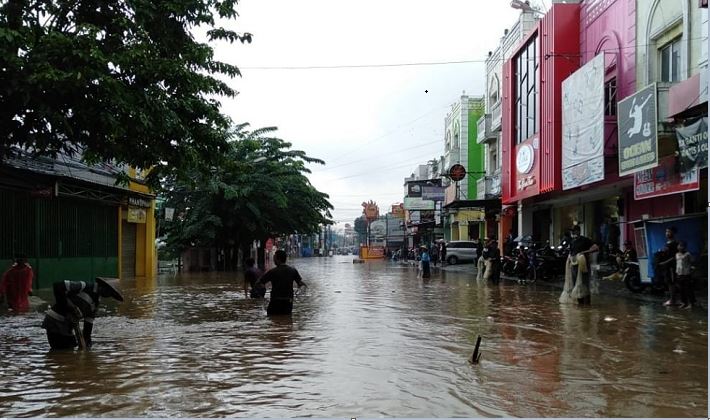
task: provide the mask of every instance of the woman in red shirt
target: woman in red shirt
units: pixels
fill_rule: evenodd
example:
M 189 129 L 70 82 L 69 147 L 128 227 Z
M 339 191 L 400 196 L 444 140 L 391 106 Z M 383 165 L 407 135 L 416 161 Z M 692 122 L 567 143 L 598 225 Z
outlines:
M 26 261 L 26 257 L 22 255 L 17 255 L 15 261 L 15 263 L 4 273 L 0 282 L 0 297 L 5 296 L 9 307 L 16 312 L 21 312 L 29 310 L 29 296 L 32 290 L 33 271 L 30 265 Z

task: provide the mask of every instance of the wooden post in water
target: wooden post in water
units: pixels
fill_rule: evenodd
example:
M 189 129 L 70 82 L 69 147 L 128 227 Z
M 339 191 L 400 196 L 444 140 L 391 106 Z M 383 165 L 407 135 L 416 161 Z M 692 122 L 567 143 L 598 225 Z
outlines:
M 478 336 L 477 339 L 474 351 L 472 356 L 471 363 L 474 364 L 478 364 L 480 360 L 480 356 L 479 349 L 481 341 L 481 336 Z

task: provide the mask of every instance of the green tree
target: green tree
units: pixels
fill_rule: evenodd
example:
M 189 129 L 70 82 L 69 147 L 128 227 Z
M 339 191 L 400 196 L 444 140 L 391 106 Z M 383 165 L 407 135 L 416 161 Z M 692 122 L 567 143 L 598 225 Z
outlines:
M 354 225 L 353 229 L 358 235 L 358 243 L 365 243 L 367 240 L 367 232 L 368 224 L 366 219 L 364 215 L 359 217 L 354 220 Z
M 290 143 L 268 135 L 277 129 L 272 127 L 249 131 L 247 123 L 234 128 L 227 152 L 217 159 L 217 164 L 193 171 L 188 181 L 176 174 L 165 180 L 163 193 L 166 197 L 166 206 L 175 208 L 184 218 L 167 225 L 168 246 L 178 251 L 194 246 L 206 246 L 224 249 L 233 268 L 237 249 L 246 250 L 253 240 L 260 240 L 264 244 L 267 238 L 294 233 L 312 234 L 318 231 L 320 225 L 332 223 L 330 211 L 333 207 L 328 200 L 328 195 L 320 192 L 311 185 L 306 175 L 309 171 L 307 163 L 324 163 L 299 150 L 292 150 Z
M 251 34 L 230 31 L 219 24 L 236 18 L 236 0 L 7 0 L 0 4 L 0 159 L 9 155 L 15 145 L 42 155 L 55 156 L 60 153 L 80 154 L 88 162 L 114 161 L 142 168 L 156 167 L 151 180 L 155 185 L 165 168 L 188 168 L 210 160 L 213 155 L 226 151 L 230 119 L 220 112 L 219 96 L 233 97 L 236 93 L 219 76 L 232 78 L 241 74 L 237 67 L 215 60 L 210 41 L 251 42 Z M 208 43 L 198 42 L 192 33 L 198 30 L 206 31 Z

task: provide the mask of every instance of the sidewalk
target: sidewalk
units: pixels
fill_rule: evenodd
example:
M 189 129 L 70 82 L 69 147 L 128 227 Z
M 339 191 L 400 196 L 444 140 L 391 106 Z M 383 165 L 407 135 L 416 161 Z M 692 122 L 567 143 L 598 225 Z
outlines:
M 604 295 L 621 297 L 639 301 L 656 303 L 661 304 L 667 299 L 667 295 L 655 295 L 646 290 L 641 293 L 634 293 L 627 289 L 623 281 L 606 281 L 599 279 L 599 291 L 598 295 Z M 706 311 L 708 307 L 708 299 L 707 280 L 699 279 L 700 285 L 696 285 L 695 291 L 698 307 Z M 459 264 L 455 265 L 447 265 L 442 268 L 445 272 L 468 273 L 475 277 L 477 270 L 474 264 Z M 539 280 L 534 284 L 539 284 L 562 290 L 565 279 L 561 278 L 554 280 Z M 518 283 L 516 278 L 501 274 L 501 279 L 510 282 Z

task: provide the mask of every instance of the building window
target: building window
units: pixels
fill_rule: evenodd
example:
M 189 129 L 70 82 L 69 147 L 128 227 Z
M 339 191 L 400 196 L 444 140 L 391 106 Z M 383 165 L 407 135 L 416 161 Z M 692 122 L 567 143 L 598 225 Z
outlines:
M 490 158 L 490 173 L 494 173 L 498 169 L 497 164 L 498 166 L 498 159 L 497 150 L 494 149 L 491 153 Z
M 445 146 L 445 150 L 448 151 L 451 149 L 451 135 L 450 131 L 447 131 L 446 133 Z
M 605 97 L 605 101 L 604 116 L 617 116 L 617 87 L 616 78 L 612 78 L 612 79 L 606 82 L 604 87 Z
M 489 106 L 493 106 L 497 104 L 500 98 L 500 94 L 499 93 L 500 89 L 500 85 L 499 81 L 498 76 L 494 74 L 490 80 L 489 89 Z
M 460 147 L 460 136 L 459 138 L 460 129 L 457 121 L 454 126 L 454 142 L 453 147 L 458 150 Z
M 681 39 L 679 37 L 673 41 L 669 42 L 659 49 L 660 65 L 660 82 L 678 82 L 680 78 L 681 48 Z
M 537 36 L 534 36 L 515 58 L 514 81 L 515 79 L 515 110 L 516 132 L 516 144 L 521 143 L 531 137 L 538 132 L 537 85 L 537 71 L 539 67 L 537 52 Z

